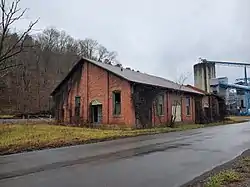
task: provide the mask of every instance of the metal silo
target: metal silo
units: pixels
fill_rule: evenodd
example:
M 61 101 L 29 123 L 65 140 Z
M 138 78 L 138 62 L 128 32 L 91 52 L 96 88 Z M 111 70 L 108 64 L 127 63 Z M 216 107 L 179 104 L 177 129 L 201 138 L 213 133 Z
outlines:
M 195 87 L 199 88 L 207 92 L 211 92 L 210 87 L 210 81 L 212 78 L 216 78 L 215 63 L 208 63 L 205 61 L 201 61 L 201 62 L 194 65 L 194 83 Z

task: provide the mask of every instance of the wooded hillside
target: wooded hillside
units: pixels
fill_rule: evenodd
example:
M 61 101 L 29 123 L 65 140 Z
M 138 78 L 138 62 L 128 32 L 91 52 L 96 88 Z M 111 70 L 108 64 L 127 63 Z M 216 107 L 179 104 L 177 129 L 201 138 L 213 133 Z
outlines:
M 0 114 L 6 113 L 10 114 L 17 113 L 34 113 L 49 110 L 52 104 L 49 95 L 59 82 L 64 78 L 78 58 L 82 56 L 105 63 L 110 63 L 117 64 L 116 58 L 117 54 L 113 51 L 109 51 L 95 40 L 87 38 L 83 40 L 77 40 L 73 38 L 64 31 L 60 31 L 54 28 L 46 28 L 43 32 L 33 35 L 27 35 L 24 39 L 24 45 L 27 46 L 22 52 L 8 59 L 9 64 L 13 64 L 16 66 L 3 73 L 2 71 L 0 78 Z M 10 33 L 9 31 L 7 43 L 15 43 L 20 38 L 18 33 Z

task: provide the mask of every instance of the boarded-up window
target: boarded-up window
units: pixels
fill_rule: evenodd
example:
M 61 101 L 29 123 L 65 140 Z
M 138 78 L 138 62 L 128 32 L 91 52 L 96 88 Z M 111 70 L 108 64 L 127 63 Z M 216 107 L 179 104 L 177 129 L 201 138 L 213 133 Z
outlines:
M 157 98 L 157 115 L 164 115 L 164 95 L 159 95 Z
M 80 116 L 80 111 L 81 101 L 81 97 L 80 96 L 76 96 L 75 99 L 75 116 L 79 116 L 78 117 Z
M 191 105 L 191 101 L 190 97 L 186 97 L 186 115 L 191 115 L 191 110 L 190 112 Z
M 116 115 L 120 115 L 121 113 L 121 92 L 119 91 L 114 91 L 113 94 L 113 114 Z

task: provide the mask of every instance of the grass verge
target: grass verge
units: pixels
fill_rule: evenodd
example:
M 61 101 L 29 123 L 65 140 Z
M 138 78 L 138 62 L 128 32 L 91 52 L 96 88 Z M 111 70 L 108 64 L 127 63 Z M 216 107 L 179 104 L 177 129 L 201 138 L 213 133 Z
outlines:
M 239 187 L 239 186 L 243 187 L 250 186 L 250 149 L 249 149 L 245 151 L 241 154 L 241 155 L 230 161 L 226 163 L 216 167 L 210 171 L 207 172 L 197 177 L 191 181 L 181 186 L 182 187 Z
M 74 127 L 62 126 L 51 125 L 45 124 L 4 124 L 0 125 L 0 155 L 10 154 L 19 152 L 37 150 L 47 148 L 52 148 L 73 145 L 97 142 L 127 137 L 132 137 L 142 135 L 146 135 L 162 133 L 166 133 L 170 132 L 201 128 L 209 126 L 222 125 L 231 123 L 235 123 L 235 121 L 228 121 L 224 122 L 203 125 L 195 124 L 181 125 L 175 128 L 166 127 L 162 127 L 147 129 L 111 129 L 95 129 Z
M 115 139 L 119 138 L 130 137 L 141 135 L 155 134 L 186 130 L 189 129 L 201 128 L 201 125 L 188 125 L 182 126 L 175 128 L 164 127 L 160 128 L 144 129 L 120 129 L 112 130 L 83 128 L 75 127 L 61 126 L 42 124 L 34 124 L 36 125 L 28 124 L 8 124 L 0 125 L 0 155 L 15 153 L 25 151 L 37 150 L 39 149 L 50 148 L 87 143 L 91 143 L 95 142 Z
M 219 173 L 209 178 L 208 182 L 205 185 L 205 187 L 221 187 L 222 185 L 226 185 L 231 183 L 238 182 L 242 180 L 242 177 L 240 173 L 233 170 L 234 169 L 230 169 L 228 170 L 222 171 Z

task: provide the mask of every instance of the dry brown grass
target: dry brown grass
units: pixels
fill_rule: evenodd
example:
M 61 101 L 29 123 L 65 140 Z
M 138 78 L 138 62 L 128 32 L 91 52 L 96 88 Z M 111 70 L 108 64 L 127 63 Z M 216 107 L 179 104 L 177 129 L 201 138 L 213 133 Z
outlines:
M 123 137 L 131 137 L 141 135 L 153 134 L 170 132 L 198 128 L 203 127 L 200 125 L 187 125 L 176 128 L 171 128 L 167 127 L 147 129 L 114 129 L 110 130 L 106 129 L 95 129 L 75 127 L 60 126 L 43 124 L 38 124 L 34 125 L 28 124 L 13 124 L 9 125 L 5 124 L 0 126 L 0 155 L 13 153 L 40 149 L 47 148 L 59 147 L 69 145 L 73 145 L 108 140 L 115 139 Z
M 0 155 L 41 149 L 48 148 L 60 147 L 70 145 L 82 144 L 115 139 L 120 138 L 127 137 L 131 137 L 141 135 L 145 135 L 178 131 L 201 128 L 203 127 L 221 125 L 238 122 L 239 121 L 228 121 L 224 122 L 203 125 L 195 124 L 181 125 L 175 128 L 165 127 L 145 129 L 135 129 L 127 128 L 121 129 L 117 128 L 111 129 L 104 129 L 106 128 L 98 129 L 77 127 L 59 126 L 55 125 L 41 124 L 4 124 L 0 125 Z

